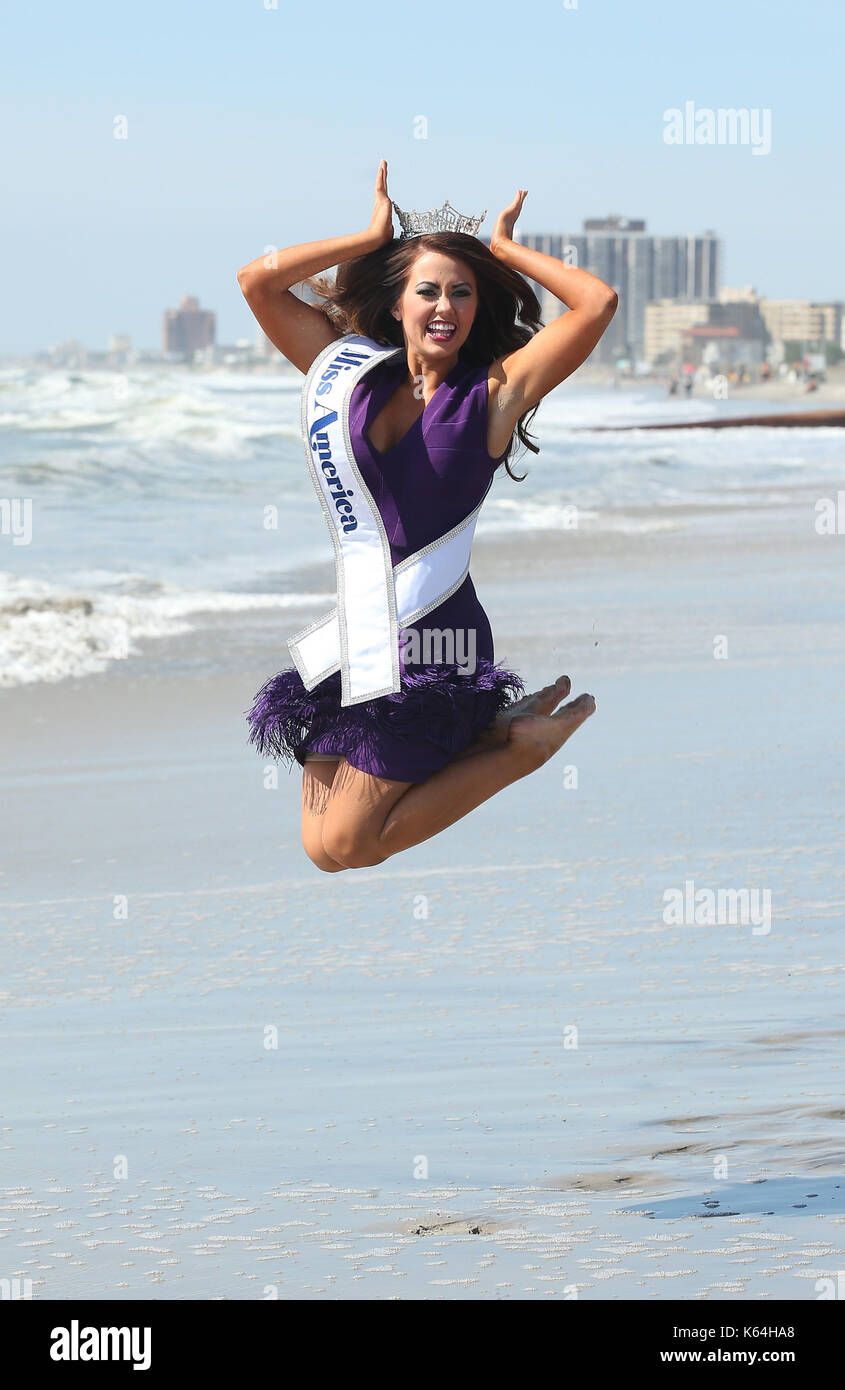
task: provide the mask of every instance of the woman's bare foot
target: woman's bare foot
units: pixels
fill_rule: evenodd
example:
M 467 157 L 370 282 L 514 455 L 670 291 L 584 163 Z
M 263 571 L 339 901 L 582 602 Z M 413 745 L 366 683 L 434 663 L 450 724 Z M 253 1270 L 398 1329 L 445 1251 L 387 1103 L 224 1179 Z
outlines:
M 595 712 L 596 704 L 592 694 L 582 694 L 556 712 L 548 715 L 528 714 L 519 714 L 510 721 L 508 728 L 508 742 L 529 746 L 540 755 L 541 762 L 545 762 L 556 753 L 582 723 Z
M 473 747 L 473 752 L 478 747 L 494 747 L 507 741 L 509 733 L 509 725 L 514 718 L 524 715 L 550 716 L 561 700 L 566 698 L 572 688 L 569 676 L 561 675 L 556 681 L 536 692 L 530 693 L 507 707 L 495 719 L 478 737 Z

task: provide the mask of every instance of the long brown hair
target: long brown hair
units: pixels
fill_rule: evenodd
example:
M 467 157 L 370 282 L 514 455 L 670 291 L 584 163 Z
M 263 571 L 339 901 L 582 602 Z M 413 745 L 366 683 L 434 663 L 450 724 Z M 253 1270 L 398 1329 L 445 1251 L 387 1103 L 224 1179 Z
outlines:
M 478 287 L 478 307 L 468 338 L 459 351 L 459 360 L 470 366 L 489 366 L 495 359 L 526 344 L 542 326 L 540 304 L 527 279 L 498 260 L 484 243 L 475 237 L 455 232 L 428 233 L 406 240 L 394 239 L 368 254 L 339 264 L 334 281 L 316 275 L 304 282 L 322 299 L 321 309 L 342 333 L 358 333 L 386 345 L 404 347 L 402 325 L 389 311 L 403 292 L 411 266 L 422 251 L 433 250 L 461 259 L 472 268 Z M 537 404 L 520 417 L 515 432 L 520 444 L 536 454 L 540 449 L 528 436 L 527 425 L 536 411 Z M 508 461 L 516 443 L 513 436 L 502 461 L 510 477 L 517 481 L 525 480 L 512 472 Z

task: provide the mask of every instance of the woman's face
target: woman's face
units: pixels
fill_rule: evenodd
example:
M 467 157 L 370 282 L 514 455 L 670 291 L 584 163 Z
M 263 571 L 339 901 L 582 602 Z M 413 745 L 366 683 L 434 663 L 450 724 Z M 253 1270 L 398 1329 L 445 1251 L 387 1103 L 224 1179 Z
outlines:
M 476 313 L 478 301 L 476 279 L 468 263 L 446 254 L 429 250 L 421 253 L 411 266 L 402 295 L 393 311 L 403 327 L 407 348 L 416 352 L 420 357 L 431 361 L 456 358 L 460 347 L 468 336 Z

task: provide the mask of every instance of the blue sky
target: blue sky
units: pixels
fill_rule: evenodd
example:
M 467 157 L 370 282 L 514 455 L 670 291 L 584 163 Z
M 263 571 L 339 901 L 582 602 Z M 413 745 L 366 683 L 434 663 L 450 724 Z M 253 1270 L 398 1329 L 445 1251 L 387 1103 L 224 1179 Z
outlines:
M 644 219 L 654 234 L 694 233 L 713 227 L 725 242 L 724 282 L 749 285 L 772 297 L 843 298 L 842 70 L 845 51 L 845 5 L 829 0 L 718 0 L 687 6 L 680 0 L 530 0 L 484 3 L 291 3 L 287 0 L 145 0 L 132 6 L 89 0 L 71 6 L 50 1 L 6 10 L 0 60 L 3 295 L 0 352 L 31 351 L 72 336 L 100 349 L 111 332 L 129 332 L 136 347 L 159 346 L 161 312 L 187 291 L 217 311 L 219 341 L 254 335 L 254 322 L 235 283 L 236 270 L 266 248 L 365 228 L 379 158 L 389 160 L 389 192 L 401 206 L 425 207 L 447 198 L 463 212 L 489 211 L 483 232 L 520 186 L 529 190 L 520 225 L 527 231 L 579 230 L 583 218 L 615 212 Z M 662 113 L 692 100 L 697 107 L 771 110 L 772 151 L 761 157 L 742 145 L 667 146 Z M 116 141 L 112 123 L 125 116 L 129 138 Z M 428 122 L 428 139 L 413 138 L 418 115 Z

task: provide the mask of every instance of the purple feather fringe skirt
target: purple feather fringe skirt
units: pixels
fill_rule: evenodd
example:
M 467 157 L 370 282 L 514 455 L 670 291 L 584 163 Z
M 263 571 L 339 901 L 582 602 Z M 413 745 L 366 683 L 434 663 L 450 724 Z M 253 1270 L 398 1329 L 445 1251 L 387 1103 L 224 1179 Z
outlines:
M 338 670 L 308 692 L 296 668 L 287 668 L 272 676 L 257 694 L 246 718 L 250 729 L 249 740 L 263 756 L 304 765 L 307 751 L 340 755 L 358 769 L 383 778 L 414 782 L 423 781 L 471 744 L 502 710 L 526 693 L 519 675 L 489 660 L 479 659 L 471 675 L 455 664 L 414 665 L 401 671 L 401 691 L 349 706 L 341 706 L 341 676 Z

